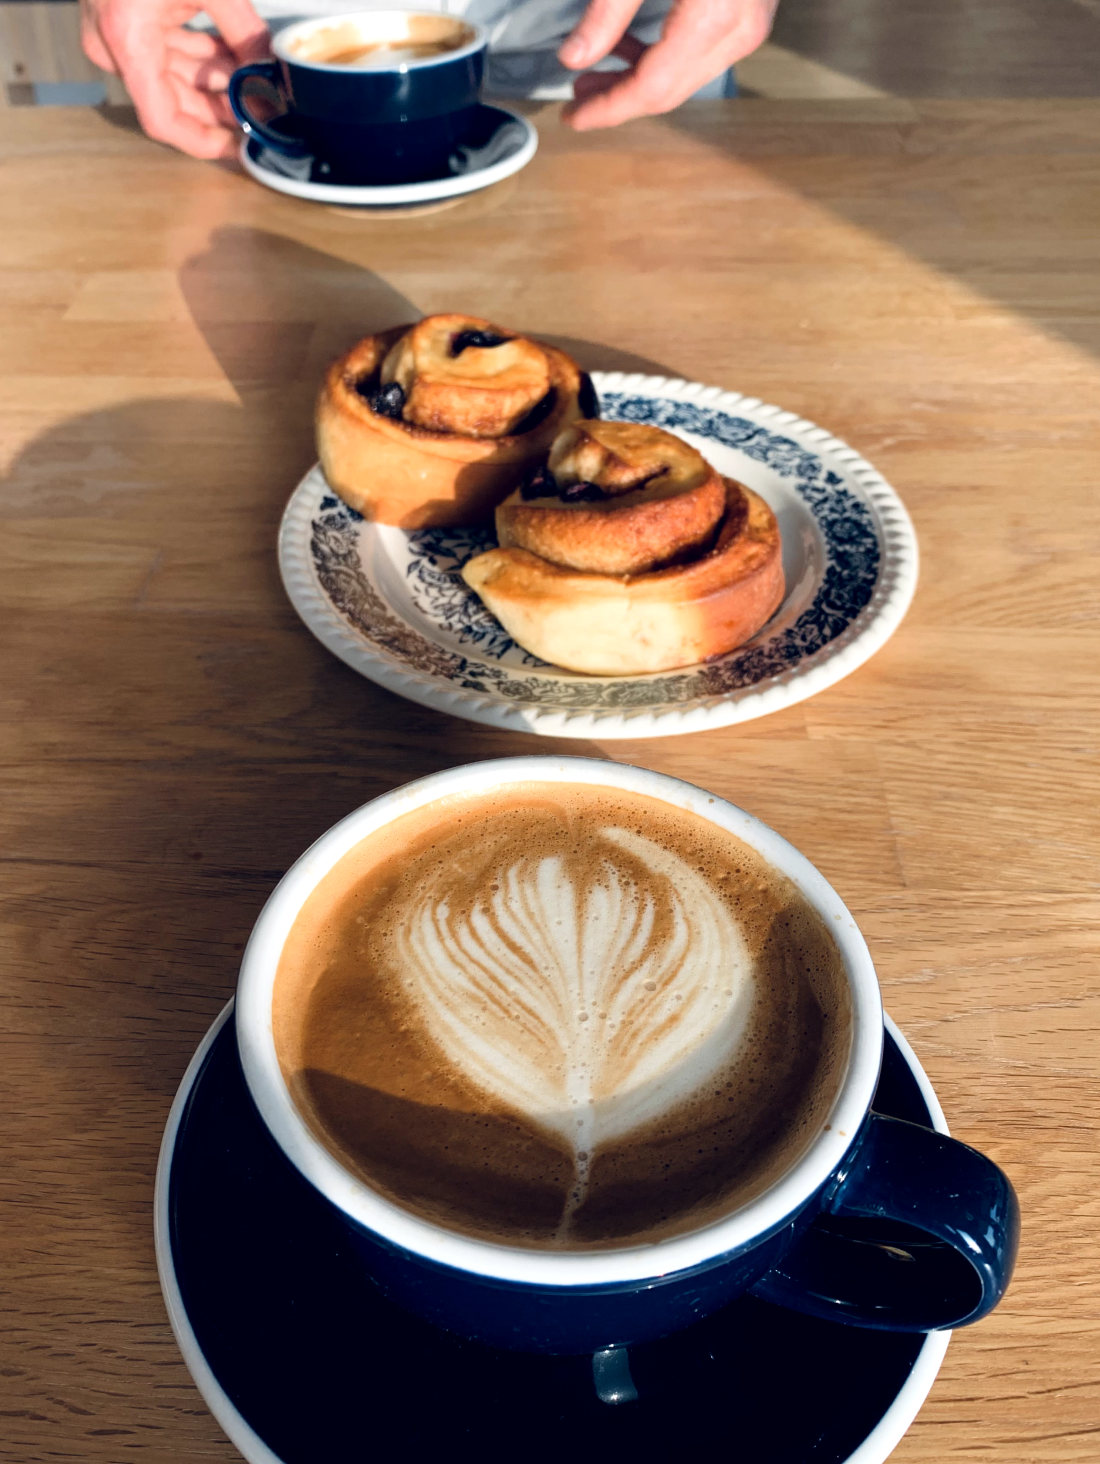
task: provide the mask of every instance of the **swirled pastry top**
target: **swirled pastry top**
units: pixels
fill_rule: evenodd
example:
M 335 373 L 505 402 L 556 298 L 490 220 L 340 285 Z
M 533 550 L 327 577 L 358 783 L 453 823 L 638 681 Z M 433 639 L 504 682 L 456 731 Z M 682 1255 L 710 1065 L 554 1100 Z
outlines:
M 329 366 L 320 388 L 315 417 L 319 455 L 329 486 L 368 519 L 409 529 L 476 524 L 490 520 L 493 510 L 535 464 L 544 462 L 556 435 L 572 421 L 599 412 L 592 382 L 565 352 L 500 328 L 482 318 L 453 314 L 428 317 L 414 326 L 391 329 L 364 338 Z
M 727 504 L 722 480 L 696 449 L 672 434 L 647 424 L 581 420 L 569 426 L 554 440 L 546 467 L 536 471 L 496 509 L 496 524 L 501 548 L 522 548 L 555 565 L 583 572 L 616 575 L 639 575 L 703 554 L 711 546 Z
M 475 437 L 498 438 L 516 432 L 549 395 L 553 383 L 546 349 L 534 341 L 508 333 L 484 319 L 456 314 L 428 316 L 403 335 L 390 349 L 383 362 L 380 375 L 382 389 L 396 385 L 403 394 L 402 419 L 423 428 Z

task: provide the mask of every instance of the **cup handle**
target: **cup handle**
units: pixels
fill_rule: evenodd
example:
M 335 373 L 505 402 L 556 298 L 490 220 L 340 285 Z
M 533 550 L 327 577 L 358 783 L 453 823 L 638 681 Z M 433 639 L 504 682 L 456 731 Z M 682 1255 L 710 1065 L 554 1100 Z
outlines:
M 309 149 L 303 141 L 278 132 L 253 115 L 249 110 L 245 87 L 250 80 L 258 79 L 266 83 L 274 91 L 285 111 L 288 103 L 281 86 L 281 69 L 276 61 L 262 61 L 241 66 L 232 74 L 228 86 L 228 98 L 232 111 L 246 134 L 257 138 L 266 146 L 288 157 L 297 158 L 309 156 Z
M 826 1319 L 889 1331 L 924 1332 L 971 1324 L 987 1314 L 1000 1301 L 1012 1274 L 1019 1238 L 1019 1205 L 1010 1181 L 990 1159 L 958 1141 L 927 1128 L 872 1112 L 862 1133 L 823 1198 L 823 1211 L 779 1265 L 759 1280 L 751 1291 L 761 1299 Z

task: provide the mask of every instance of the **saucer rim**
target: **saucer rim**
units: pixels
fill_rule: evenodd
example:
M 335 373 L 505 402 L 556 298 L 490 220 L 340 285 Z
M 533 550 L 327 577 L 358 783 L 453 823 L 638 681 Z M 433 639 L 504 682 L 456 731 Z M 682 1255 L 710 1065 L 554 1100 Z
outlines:
M 209 1051 L 235 1009 L 235 997 L 231 997 L 212 1022 L 189 1062 L 173 1100 L 160 1145 L 154 1190 L 154 1242 L 159 1282 L 172 1332 L 193 1382 L 219 1426 L 248 1464 L 284 1464 L 235 1407 L 208 1363 L 190 1323 L 176 1273 L 172 1250 L 169 1200 L 171 1172 L 179 1128 L 191 1094 Z M 935 1381 L 952 1335 L 949 1330 L 928 1333 L 906 1379 L 878 1423 L 848 1457 L 843 1464 L 884 1464 L 916 1417 Z M 914 1050 L 889 1015 L 883 1013 L 883 1024 L 913 1075 L 937 1132 L 950 1133 L 940 1102 Z
M 339 206 L 381 207 L 433 202 L 480 191 L 517 173 L 529 163 L 538 149 L 539 137 L 533 122 L 510 108 L 493 102 L 480 102 L 478 106 L 504 114 L 524 127 L 526 134 L 524 142 L 512 155 L 483 169 L 449 178 L 394 185 L 361 185 L 318 183 L 290 178 L 262 167 L 251 155 L 250 148 L 255 139 L 243 135 L 238 150 L 238 156 L 242 166 L 252 179 L 273 191 L 308 201 Z
M 499 693 L 465 688 L 441 673 L 383 654 L 339 612 L 319 582 L 310 546 L 314 512 L 324 492 L 331 492 L 318 463 L 305 474 L 289 498 L 278 530 L 277 553 L 284 589 L 299 617 L 317 640 L 359 674 L 414 703 L 484 725 L 560 738 L 638 739 L 679 735 L 742 723 L 790 708 L 842 681 L 877 654 L 900 626 L 912 603 L 919 577 L 919 544 L 910 515 L 897 492 L 869 462 L 842 440 L 808 419 L 754 397 L 683 379 L 637 373 L 592 371 L 592 379 L 600 394 L 628 393 L 744 416 L 769 432 L 788 434 L 826 462 L 841 466 L 871 511 L 880 552 L 880 568 L 873 596 L 837 639 L 775 677 L 690 704 L 638 709 L 599 704 L 575 710 L 511 700 Z

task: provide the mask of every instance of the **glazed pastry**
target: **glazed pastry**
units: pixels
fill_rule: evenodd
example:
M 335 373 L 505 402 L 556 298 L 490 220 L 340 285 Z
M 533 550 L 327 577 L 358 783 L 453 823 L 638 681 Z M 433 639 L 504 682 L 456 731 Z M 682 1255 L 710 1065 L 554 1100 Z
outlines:
M 697 450 L 673 435 L 650 425 L 583 420 L 566 429 L 554 442 L 545 471 L 531 475 L 495 512 L 499 546 L 523 548 L 559 566 L 594 573 L 636 576 L 701 552 L 713 541 L 727 501 L 723 481 Z
M 779 530 L 774 515 L 762 498 L 736 481 L 719 477 L 695 449 L 659 429 L 633 424 L 582 421 L 567 429 L 553 445 L 546 468 L 537 470 L 496 511 L 500 547 L 474 557 L 464 567 L 462 576 L 520 646 L 545 660 L 570 670 L 601 675 L 643 674 L 688 666 L 735 648 L 751 638 L 777 610 L 784 593 Z
M 534 463 L 543 461 L 556 435 L 572 421 L 597 409 L 591 381 L 564 352 L 506 331 L 480 318 L 454 314 L 427 317 L 411 328 L 400 328 L 366 338 L 328 369 L 315 411 L 318 449 L 326 479 L 335 492 L 367 518 L 407 528 L 471 525 L 491 519 L 493 509 Z

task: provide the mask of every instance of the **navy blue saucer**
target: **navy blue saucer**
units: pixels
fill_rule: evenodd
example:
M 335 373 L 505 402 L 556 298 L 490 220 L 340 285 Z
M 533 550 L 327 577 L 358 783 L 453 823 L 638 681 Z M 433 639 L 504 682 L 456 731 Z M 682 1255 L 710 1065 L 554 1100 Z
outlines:
M 452 154 L 446 167 L 379 184 L 346 183 L 324 159 L 308 155 L 297 158 L 285 158 L 254 136 L 247 140 L 247 156 L 260 169 L 305 183 L 354 188 L 409 185 L 475 173 L 520 151 L 527 139 L 528 129 L 508 110 L 484 102 L 471 109 L 463 145 Z M 283 114 L 267 124 L 293 141 L 301 141 L 301 125 L 292 114 Z
M 186 1094 L 174 1143 L 161 1162 L 168 1188 L 161 1261 L 170 1310 L 189 1364 L 212 1407 L 246 1457 L 300 1464 L 385 1457 L 392 1445 L 413 1461 L 470 1446 L 486 1464 L 528 1454 L 582 1461 L 702 1457 L 723 1437 L 731 1457 L 777 1464 L 843 1464 L 898 1404 L 920 1354 L 932 1342 L 919 1335 L 873 1332 L 807 1317 L 745 1296 L 685 1332 L 629 1351 L 638 1401 L 613 1408 L 598 1400 L 589 1359 L 500 1352 L 442 1332 L 387 1303 L 362 1273 L 329 1206 L 298 1176 L 271 1141 L 246 1092 L 231 1019 L 219 1027 Z M 932 1119 L 915 1074 L 889 1032 L 875 1109 L 929 1126 Z M 875 1458 L 882 1459 L 911 1419 L 937 1367 L 945 1337 L 923 1384 Z M 267 1447 L 248 1452 L 249 1432 Z

